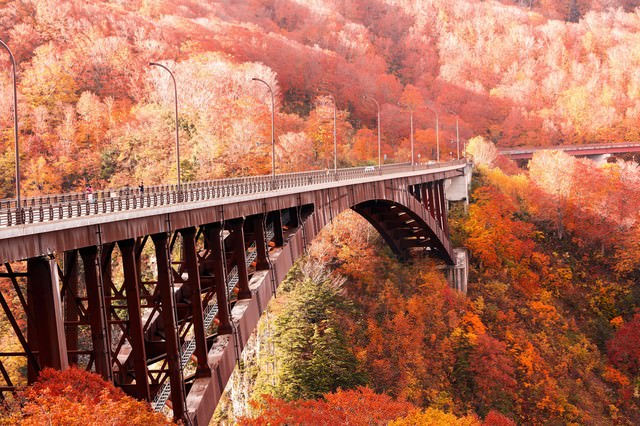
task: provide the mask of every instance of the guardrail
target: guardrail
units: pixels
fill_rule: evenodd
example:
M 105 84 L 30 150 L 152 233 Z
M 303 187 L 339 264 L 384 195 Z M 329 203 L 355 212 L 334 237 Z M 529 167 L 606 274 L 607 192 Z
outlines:
M 15 199 L 0 200 L 0 227 L 5 227 L 54 221 L 70 218 L 170 205 L 175 204 L 237 196 L 265 193 L 270 191 L 377 176 L 405 171 L 424 170 L 460 164 L 464 164 L 466 160 L 457 160 L 446 163 L 425 163 L 415 164 L 405 163 L 384 165 L 380 168 L 371 166 L 331 170 L 292 173 L 275 175 L 244 177 L 184 183 L 179 189 L 176 185 L 163 185 L 146 187 L 142 189 L 134 187 L 100 190 L 89 193 L 80 192 L 24 198 L 19 209 Z

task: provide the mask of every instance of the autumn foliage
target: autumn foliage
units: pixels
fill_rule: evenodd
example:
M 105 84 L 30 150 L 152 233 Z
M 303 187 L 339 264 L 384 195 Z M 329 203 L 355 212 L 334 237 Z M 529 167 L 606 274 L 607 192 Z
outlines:
M 95 188 L 176 182 L 176 163 L 174 142 L 173 87 L 167 72 L 147 65 L 158 60 L 174 71 L 177 82 L 182 181 L 270 173 L 270 98 L 266 88 L 251 79 L 257 77 L 269 82 L 275 93 L 276 152 L 278 173 L 333 165 L 332 106 L 326 99 L 328 92 L 335 97 L 338 167 L 374 163 L 377 156 L 377 108 L 362 95 L 376 99 L 380 104 L 381 150 L 388 163 L 410 160 L 410 115 L 414 123 L 415 155 L 422 161 L 458 158 L 467 140 L 478 135 L 502 146 L 636 140 L 640 134 L 640 92 L 634 83 L 640 59 L 632 54 L 639 18 L 633 1 L 444 1 L 300 1 L 246 0 L 233 2 L 137 1 L 115 3 L 68 0 L 7 1 L 0 4 L 0 38 L 13 49 L 18 65 L 18 100 L 22 188 L 29 195 L 78 190 L 89 180 Z M 4 130 L 0 138 L 0 196 L 13 196 L 12 96 L 9 73 L 0 75 L 0 124 Z M 8 69 L 7 54 L 0 61 Z
M 17 408 L 6 413 L 0 421 L 27 426 L 34 425 L 72 425 L 101 424 L 128 425 L 168 425 L 172 423 L 161 413 L 155 413 L 147 403 L 138 401 L 126 395 L 110 383 L 106 382 L 96 375 L 77 368 L 73 367 L 63 372 L 51 369 L 44 369 L 37 382 L 20 393 Z
M 308 254 L 344 279 L 340 293 L 352 308 L 342 312 L 340 324 L 358 361 L 353 370 L 364 377 L 371 390 L 410 402 L 419 408 L 391 424 L 461 424 L 468 425 L 559 424 L 608 424 L 612 421 L 634 424 L 640 420 L 636 387 L 639 362 L 637 261 L 625 253 L 636 253 L 638 211 L 628 206 L 637 204 L 637 165 L 622 161 L 600 165 L 552 151 L 534 156 L 529 169 L 506 173 L 488 163 L 477 171 L 467 213 L 462 209 L 452 211 L 450 219 L 457 242 L 470 248 L 472 264 L 468 296 L 452 292 L 432 261 L 417 258 L 407 263 L 396 263 L 377 234 L 353 213 L 344 214 L 317 237 Z M 273 416 L 268 405 L 257 405 L 252 415 L 258 420 L 263 410 Z M 319 403 L 298 400 L 286 403 L 289 408 Z
M 385 425 L 391 420 L 405 416 L 411 411 L 417 409 L 411 403 L 396 401 L 387 395 L 375 394 L 370 388 L 359 387 L 352 390 L 339 390 L 334 393 L 325 394 L 324 399 L 289 402 L 273 398 L 267 395 L 262 396 L 262 400 L 253 404 L 255 409 L 259 412 L 259 416 L 255 418 L 245 418 L 240 420 L 240 425 L 281 425 L 285 424 L 294 425 L 346 424 L 355 425 Z

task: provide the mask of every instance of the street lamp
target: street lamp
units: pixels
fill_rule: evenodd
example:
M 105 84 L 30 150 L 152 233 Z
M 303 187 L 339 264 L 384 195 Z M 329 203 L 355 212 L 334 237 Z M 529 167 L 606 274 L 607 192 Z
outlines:
M 457 156 L 458 161 L 460 158 L 460 146 L 459 133 L 458 118 L 458 114 L 455 112 L 451 110 L 448 110 L 449 113 L 453 114 L 456 118 L 456 140 Z
M 425 107 L 435 113 L 436 121 L 436 142 L 437 146 L 436 157 L 436 161 L 439 162 L 440 160 L 440 155 L 439 134 L 439 119 L 437 110 L 435 108 L 431 108 L 428 106 Z
M 411 154 L 411 164 L 413 167 L 414 163 L 414 137 L 413 116 L 413 108 L 410 108 L 408 105 L 398 104 L 409 108 L 410 116 L 410 134 Z
M 377 130 L 378 152 L 378 159 L 379 173 L 381 173 L 381 141 L 380 118 L 380 106 L 377 100 L 371 97 L 365 96 L 363 96 L 363 100 L 369 99 L 375 103 L 377 108 Z
M 181 182 L 180 161 L 179 138 L 178 106 L 177 93 L 177 86 L 175 78 L 172 72 L 167 67 L 162 64 L 154 62 L 150 62 L 148 66 L 157 66 L 162 68 L 168 72 L 172 79 L 174 87 L 175 116 L 175 133 L 176 145 L 177 167 L 177 180 L 179 199 L 181 192 Z
M 337 130 L 336 119 L 337 115 L 336 110 L 336 101 L 334 95 L 328 92 L 328 97 L 329 95 L 332 100 L 333 104 L 333 129 L 334 151 L 334 173 L 338 172 L 337 171 Z
M 275 107 L 274 94 L 272 89 L 270 85 L 265 81 L 259 78 L 254 77 L 251 81 L 257 81 L 263 83 L 268 89 L 270 93 L 271 97 L 271 107 L 272 111 L 271 126 L 272 151 L 272 176 L 275 181 Z
M 12 65 L 13 96 L 14 108 L 14 140 L 15 162 L 15 176 L 16 196 L 17 206 L 16 221 L 19 225 L 22 221 L 21 212 L 20 183 L 19 162 L 18 126 L 17 103 L 16 74 L 16 65 L 14 55 L 4 41 L 0 40 L 0 43 L 5 50 L 9 53 Z

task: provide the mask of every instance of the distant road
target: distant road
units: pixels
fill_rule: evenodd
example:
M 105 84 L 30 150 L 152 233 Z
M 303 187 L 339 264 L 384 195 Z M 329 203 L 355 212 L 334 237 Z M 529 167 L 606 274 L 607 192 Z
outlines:
M 537 147 L 498 148 L 499 153 L 515 160 L 531 159 L 535 152 L 545 150 L 558 150 L 563 151 L 570 155 L 577 156 L 592 156 L 606 154 L 615 154 L 640 152 L 640 142 L 625 142 L 621 143 L 594 144 L 580 145 L 564 145 Z

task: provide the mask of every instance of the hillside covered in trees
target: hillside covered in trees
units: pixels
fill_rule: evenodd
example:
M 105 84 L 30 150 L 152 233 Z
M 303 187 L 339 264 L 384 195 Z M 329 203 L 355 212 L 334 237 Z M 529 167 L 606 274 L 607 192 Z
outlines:
M 243 416 L 241 424 L 320 424 L 318 418 L 338 418 L 337 424 L 383 424 L 480 425 L 544 424 L 631 425 L 640 423 L 640 317 L 638 205 L 640 172 L 636 163 L 621 162 L 602 166 L 559 153 L 543 152 L 534 156 L 529 173 L 513 168 L 510 173 L 494 166 L 480 165 L 468 213 L 457 209 L 452 220 L 457 243 L 472 250 L 472 269 L 468 296 L 451 291 L 436 264 L 429 260 L 396 261 L 374 230 L 354 212 L 344 215 L 317 238 L 307 257 L 291 273 L 258 336 L 258 354 L 241 365 L 236 374 L 237 387 L 230 389 L 228 408 L 219 414 L 218 421 L 230 418 L 232 411 Z M 384 408 L 390 403 L 405 404 L 395 410 Z M 245 410 L 247 394 L 253 408 Z M 475 140 L 473 146 L 488 142 Z M 386 419 L 373 417 L 385 413 Z
M 438 117 L 441 160 L 456 156 L 456 119 L 462 140 L 481 134 L 501 146 L 638 140 L 640 119 L 640 56 L 637 51 L 640 20 L 635 1 L 593 0 L 495 1 L 395 0 L 256 0 L 199 2 L 186 0 L 87 1 L 83 0 L 12 0 L 0 2 L 0 38 L 12 48 L 18 64 L 21 175 L 27 195 L 76 190 L 88 182 L 98 187 L 175 182 L 173 90 L 169 75 L 148 63 L 157 60 L 173 70 L 178 85 L 182 181 L 270 172 L 270 99 L 266 88 L 251 79 L 260 77 L 273 87 L 276 97 L 276 161 L 278 173 L 302 167 L 323 168 L 332 166 L 332 93 L 337 105 L 338 163 L 342 166 L 372 162 L 376 155 L 376 105 L 361 96 L 373 97 L 381 106 L 382 151 L 388 162 L 409 160 L 409 114 L 414 111 L 416 152 L 423 161 L 436 157 L 435 113 Z M 0 198 L 13 195 L 13 153 L 11 77 L 8 54 L 0 54 L 0 88 L 1 164 Z
M 602 167 L 553 152 L 538 153 L 526 172 L 493 155 L 495 147 L 639 140 L 640 127 L 640 2 L 629 0 L 226 0 L 205 2 L 185 0 L 8 0 L 0 2 L 0 38 L 12 48 L 18 65 L 18 102 L 22 188 L 29 195 L 79 190 L 89 181 L 95 188 L 175 182 L 173 87 L 168 75 L 148 62 L 162 62 L 174 72 L 177 82 L 182 181 L 268 173 L 271 167 L 270 98 L 266 88 L 251 79 L 262 78 L 274 88 L 276 104 L 276 172 L 333 166 L 333 96 L 337 110 L 338 167 L 374 163 L 377 156 L 376 105 L 362 96 L 378 100 L 381 109 L 382 152 L 387 163 L 409 160 L 410 113 L 414 118 L 416 151 L 422 161 L 435 159 L 438 139 L 443 161 L 456 156 L 456 124 L 480 168 L 468 212 L 452 213 L 455 243 L 470 248 L 473 267 L 468 297 L 450 291 L 436 265 L 428 260 L 397 264 L 373 230 L 354 215 L 346 215 L 315 242 L 309 257 L 294 269 L 257 341 L 255 359 L 248 358 L 238 371 L 242 394 L 228 397 L 243 404 L 218 412 L 218 421 L 240 419 L 244 424 L 291 423 L 296 419 L 403 424 L 507 425 L 512 424 L 640 424 L 640 316 L 639 305 L 640 229 L 638 222 L 640 173 L 636 162 L 611 163 Z M 104 394 L 64 395 L 67 383 L 46 400 L 27 390 L 23 409 L 9 414 L 9 420 L 41 423 L 42 407 L 70 406 L 82 415 L 81 407 L 103 400 L 94 410 L 100 417 L 118 402 L 138 412 L 138 406 L 109 387 Z M 0 55 L 0 182 L 0 198 L 13 197 L 13 134 L 10 62 L 6 51 Z M 140 412 L 141 424 L 164 423 L 147 412 Z

